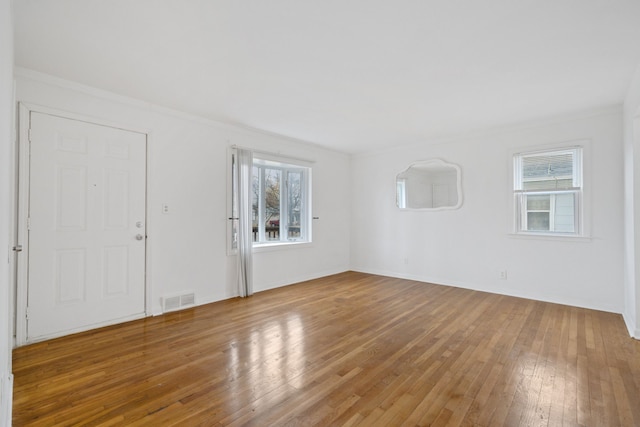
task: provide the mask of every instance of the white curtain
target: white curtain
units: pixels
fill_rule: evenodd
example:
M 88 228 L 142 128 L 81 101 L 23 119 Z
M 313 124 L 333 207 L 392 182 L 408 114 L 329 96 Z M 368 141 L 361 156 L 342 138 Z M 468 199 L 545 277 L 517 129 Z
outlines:
M 253 155 L 251 151 L 238 148 L 236 151 L 236 164 L 234 182 L 235 199 L 237 203 L 238 227 L 237 254 L 238 278 L 238 288 L 240 297 L 246 297 L 253 294 L 253 274 L 252 251 L 253 240 L 252 211 L 252 179 Z

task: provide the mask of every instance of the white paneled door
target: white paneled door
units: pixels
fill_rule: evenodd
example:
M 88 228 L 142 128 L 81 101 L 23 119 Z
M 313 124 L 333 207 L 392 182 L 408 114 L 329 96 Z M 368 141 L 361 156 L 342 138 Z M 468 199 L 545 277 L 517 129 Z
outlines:
M 29 212 L 28 228 L 27 341 L 57 336 L 142 316 L 145 310 L 146 184 L 146 135 L 106 126 L 31 111 L 30 118 Z

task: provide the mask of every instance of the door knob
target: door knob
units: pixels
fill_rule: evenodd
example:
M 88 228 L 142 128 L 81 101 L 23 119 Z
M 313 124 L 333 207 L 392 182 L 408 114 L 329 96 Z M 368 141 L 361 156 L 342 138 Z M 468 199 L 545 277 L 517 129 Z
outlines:
M 138 234 L 135 236 L 136 240 L 143 240 L 144 236 L 142 234 Z

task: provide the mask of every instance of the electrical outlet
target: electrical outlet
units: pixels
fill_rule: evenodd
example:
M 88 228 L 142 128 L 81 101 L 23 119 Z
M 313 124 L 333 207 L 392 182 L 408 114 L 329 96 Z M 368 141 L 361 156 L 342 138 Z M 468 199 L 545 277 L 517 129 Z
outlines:
M 504 280 L 508 279 L 507 278 L 507 270 L 500 270 L 498 275 L 499 279 Z
M 169 206 L 169 205 L 165 203 L 166 204 L 162 204 L 162 213 L 165 214 L 169 214 L 170 211 Z

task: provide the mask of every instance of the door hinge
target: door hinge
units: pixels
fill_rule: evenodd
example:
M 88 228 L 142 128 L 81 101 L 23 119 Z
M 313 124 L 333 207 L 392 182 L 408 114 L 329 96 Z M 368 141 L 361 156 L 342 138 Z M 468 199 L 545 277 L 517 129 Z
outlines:
M 28 321 L 29 317 L 29 307 L 26 307 L 25 313 L 25 317 Z
M 30 127 L 28 130 L 28 141 L 31 142 L 32 140 L 32 130 Z
M 26 221 L 27 230 L 30 230 L 30 217 L 28 217 Z

